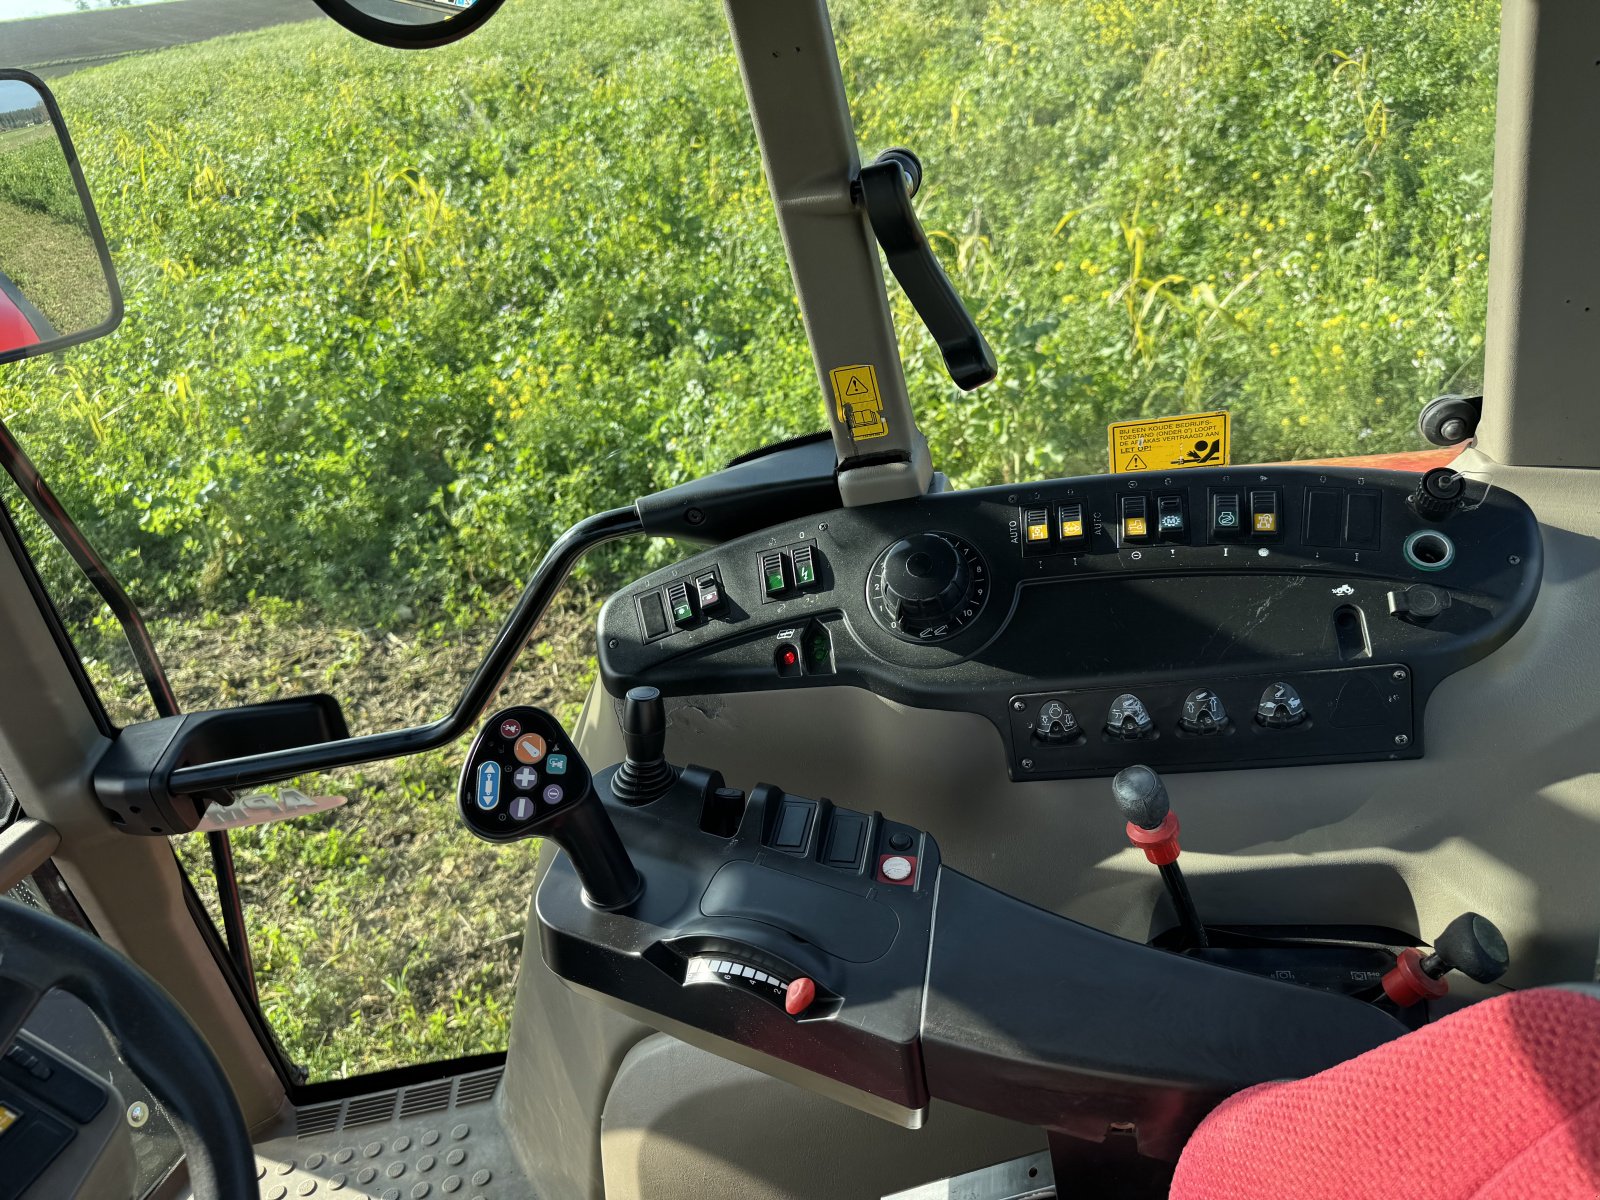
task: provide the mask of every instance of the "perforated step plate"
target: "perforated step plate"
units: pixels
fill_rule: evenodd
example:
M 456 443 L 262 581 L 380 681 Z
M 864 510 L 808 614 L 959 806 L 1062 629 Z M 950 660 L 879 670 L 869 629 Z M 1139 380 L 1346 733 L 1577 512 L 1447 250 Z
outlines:
M 256 1145 L 260 1200 L 297 1200 L 326 1197 L 330 1200 L 529 1200 L 538 1194 L 526 1179 L 506 1140 L 495 1098 L 503 1069 L 495 1069 L 298 1109 L 295 1133 Z

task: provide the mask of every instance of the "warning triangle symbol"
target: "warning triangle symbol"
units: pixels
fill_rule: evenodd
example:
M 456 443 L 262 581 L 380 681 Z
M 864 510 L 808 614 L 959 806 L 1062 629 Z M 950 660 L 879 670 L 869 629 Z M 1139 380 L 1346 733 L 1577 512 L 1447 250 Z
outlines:
M 849 396 L 862 395 L 867 394 L 867 389 L 859 376 L 852 376 L 850 381 L 845 390 L 845 394 Z
M 1147 465 L 1140 455 L 1135 454 L 1128 461 L 1124 469 L 1127 470 L 1140 470 L 1147 469 Z

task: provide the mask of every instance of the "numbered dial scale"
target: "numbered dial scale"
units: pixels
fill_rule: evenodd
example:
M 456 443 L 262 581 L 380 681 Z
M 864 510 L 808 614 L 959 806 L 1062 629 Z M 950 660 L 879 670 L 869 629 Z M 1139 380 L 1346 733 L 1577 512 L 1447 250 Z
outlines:
M 880 556 L 867 577 L 866 600 L 874 619 L 891 633 L 909 642 L 934 642 L 953 636 L 979 616 L 992 588 L 985 559 L 971 543 L 951 533 L 929 531 L 910 535 L 891 545 Z
M 531 835 L 536 824 L 575 806 L 592 788 L 592 775 L 561 726 L 541 709 L 519 705 L 495 714 L 474 741 L 459 781 L 458 800 L 463 820 L 472 832 L 487 841 L 504 842 Z

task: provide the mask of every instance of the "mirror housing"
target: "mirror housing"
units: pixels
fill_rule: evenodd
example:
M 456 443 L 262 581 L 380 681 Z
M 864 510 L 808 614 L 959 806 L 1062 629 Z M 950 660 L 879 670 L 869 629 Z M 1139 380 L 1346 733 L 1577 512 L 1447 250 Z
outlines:
M 42 355 L 111 333 L 121 321 L 124 306 L 106 242 L 62 114 L 50 90 L 36 77 L 24 71 L 0 70 L 0 363 Z
M 313 0 L 320 9 L 344 28 L 371 42 L 399 49 L 421 49 L 439 47 L 459 40 L 478 30 L 501 6 L 504 0 Z

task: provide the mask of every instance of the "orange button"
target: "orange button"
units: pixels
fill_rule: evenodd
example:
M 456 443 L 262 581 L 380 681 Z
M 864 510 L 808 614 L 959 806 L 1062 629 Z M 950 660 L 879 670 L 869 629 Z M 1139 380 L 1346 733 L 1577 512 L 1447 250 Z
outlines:
M 530 765 L 539 763 L 544 757 L 547 747 L 545 739 L 536 733 L 528 732 L 519 737 L 514 744 L 514 754 L 518 761 Z

